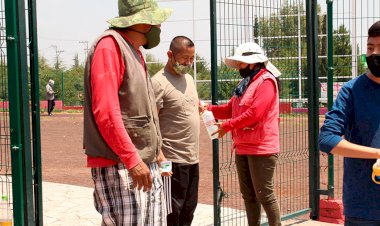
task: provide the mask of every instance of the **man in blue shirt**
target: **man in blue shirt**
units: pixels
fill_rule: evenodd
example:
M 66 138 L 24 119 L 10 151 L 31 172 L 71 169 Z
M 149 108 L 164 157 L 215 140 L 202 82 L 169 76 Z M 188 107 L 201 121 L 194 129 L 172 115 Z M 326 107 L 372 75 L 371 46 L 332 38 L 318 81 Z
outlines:
M 376 160 L 380 158 L 380 21 L 376 21 L 368 30 L 368 35 L 366 56 L 369 72 L 359 76 L 346 83 L 341 89 L 334 103 L 332 110 L 326 114 L 326 118 L 320 132 L 319 140 L 320 150 L 327 153 L 340 155 L 344 157 L 343 199 L 345 220 L 345 226 L 360 226 L 364 225 L 371 226 L 380 225 L 380 185 L 374 183 L 371 178 L 372 172 L 372 167 Z

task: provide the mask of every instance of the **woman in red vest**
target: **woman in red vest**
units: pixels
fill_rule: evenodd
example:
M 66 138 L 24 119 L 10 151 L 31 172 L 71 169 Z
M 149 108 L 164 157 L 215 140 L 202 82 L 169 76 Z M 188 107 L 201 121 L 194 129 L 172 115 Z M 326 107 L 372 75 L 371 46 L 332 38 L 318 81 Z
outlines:
M 231 132 L 233 143 L 233 148 L 236 154 L 236 164 L 239 180 L 240 189 L 245 205 L 249 225 L 259 225 L 261 217 L 261 204 L 267 215 L 270 226 L 281 225 L 279 206 L 274 193 L 274 185 L 273 178 L 279 151 L 279 92 L 277 78 L 281 74 L 277 68 L 269 62 L 268 58 L 264 54 L 260 46 L 252 42 L 241 44 L 236 50 L 235 55 L 225 58 L 225 64 L 229 67 L 237 69 L 243 78 L 236 88 L 233 96 L 227 104 L 219 105 L 206 105 L 206 109 L 212 111 L 216 119 L 225 119 L 224 123 L 218 123 L 218 138 L 223 137 L 227 132 Z

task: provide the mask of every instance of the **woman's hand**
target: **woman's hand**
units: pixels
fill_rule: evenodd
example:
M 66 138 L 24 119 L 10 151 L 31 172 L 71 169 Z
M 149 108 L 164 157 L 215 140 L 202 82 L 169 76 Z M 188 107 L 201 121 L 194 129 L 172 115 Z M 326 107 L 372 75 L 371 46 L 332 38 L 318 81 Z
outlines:
M 210 135 L 212 136 L 216 134 L 218 134 L 218 138 L 222 138 L 227 132 L 223 129 L 222 124 L 223 123 L 214 123 L 214 126 L 215 124 L 218 128 L 219 129 L 215 132 Z

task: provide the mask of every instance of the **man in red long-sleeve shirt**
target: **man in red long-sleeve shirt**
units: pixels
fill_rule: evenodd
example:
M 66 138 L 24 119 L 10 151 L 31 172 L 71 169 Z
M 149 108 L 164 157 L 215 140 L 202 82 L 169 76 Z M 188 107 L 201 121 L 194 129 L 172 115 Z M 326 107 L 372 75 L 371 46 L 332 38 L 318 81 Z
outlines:
M 95 188 L 94 193 L 94 199 L 95 207 L 102 216 L 102 225 L 166 225 L 166 212 L 162 187 L 162 180 L 159 170 L 158 163 L 164 159 L 160 149 L 162 143 L 154 94 L 143 56 L 139 49 L 142 45 L 146 50 L 157 46 L 160 41 L 160 24 L 171 15 L 172 10 L 159 8 L 155 0 L 119 0 L 119 16 L 109 20 L 110 28 L 103 33 L 94 43 L 90 50 L 86 64 L 84 81 L 85 89 L 84 116 L 84 147 L 87 158 L 87 165 L 90 166 Z

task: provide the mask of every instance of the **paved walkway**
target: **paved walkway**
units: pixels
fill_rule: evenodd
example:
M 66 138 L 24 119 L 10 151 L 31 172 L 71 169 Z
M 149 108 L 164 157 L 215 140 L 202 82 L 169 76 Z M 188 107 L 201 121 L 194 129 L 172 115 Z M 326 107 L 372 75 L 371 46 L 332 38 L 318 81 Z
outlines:
M 49 226 L 65 226 L 69 225 L 74 226 L 74 225 L 81 226 L 100 226 L 101 217 L 96 211 L 93 205 L 92 195 L 93 189 L 89 188 L 70 185 L 53 183 L 47 182 L 43 182 L 43 205 L 44 225 Z M 212 205 L 198 204 L 192 226 L 213 226 L 213 210 Z M 337 226 L 336 224 L 332 224 L 308 220 L 295 219 L 283 222 L 283 225 L 306 226 Z M 232 225 L 228 220 L 222 220 L 225 224 Z

